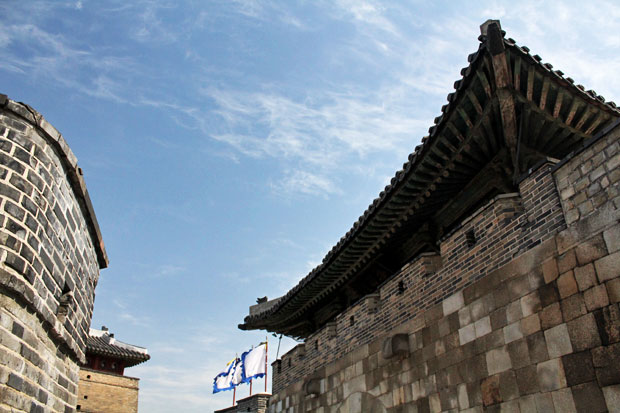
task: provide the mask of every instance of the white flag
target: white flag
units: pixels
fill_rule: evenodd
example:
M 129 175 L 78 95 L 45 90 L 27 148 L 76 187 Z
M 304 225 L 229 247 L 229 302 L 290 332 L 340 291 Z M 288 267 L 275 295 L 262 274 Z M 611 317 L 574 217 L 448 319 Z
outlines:
M 241 361 L 238 357 L 227 364 L 227 367 L 214 378 L 213 393 L 232 389 L 236 386 L 242 383 L 243 375 L 243 369 Z
M 242 354 L 241 358 L 243 367 L 243 381 L 247 382 L 254 378 L 263 377 L 266 372 L 266 344 L 262 344 Z

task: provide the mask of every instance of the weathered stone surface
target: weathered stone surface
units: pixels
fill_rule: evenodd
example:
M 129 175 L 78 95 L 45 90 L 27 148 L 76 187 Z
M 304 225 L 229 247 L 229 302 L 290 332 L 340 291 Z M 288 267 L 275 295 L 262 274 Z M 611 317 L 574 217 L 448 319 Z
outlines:
M 620 413 L 620 385 L 614 385 L 612 386 L 603 387 L 602 389 L 606 403 L 609 413 Z
M 592 350 L 592 355 L 593 363 L 599 385 L 604 386 L 620 384 L 620 343 L 616 343 L 611 345 L 599 347 Z
M 582 294 L 576 294 L 566 299 L 561 301 L 562 315 L 565 321 L 567 322 L 586 314 L 587 310 L 585 304 Z
M 559 276 L 557 281 L 558 291 L 561 298 L 565 298 L 577 293 L 578 291 L 578 287 L 573 274 L 573 270 L 569 270 L 571 271 L 566 272 Z
M 594 382 L 580 384 L 571 388 L 576 408 L 578 412 L 599 413 L 607 412 L 607 408 L 603 394 L 598 385 Z
M 482 380 L 480 385 L 482 396 L 483 406 L 490 406 L 502 402 L 500 391 L 500 380 L 499 375 L 494 375 Z
M 563 323 L 544 332 L 548 351 L 550 358 L 556 358 L 572 352 L 573 350 L 569 336 L 567 325 Z
M 541 305 L 543 308 L 548 306 L 559 301 L 559 294 L 555 283 L 545 284 L 547 285 L 542 286 L 538 289 Z
M 549 359 L 545 338 L 543 332 L 539 332 L 526 337 L 531 363 L 538 363 Z
M 510 356 L 507 350 L 506 346 L 499 348 L 490 350 L 486 354 L 486 362 L 488 371 L 490 375 L 493 375 L 507 370 L 511 368 L 511 363 Z
M 593 311 L 600 308 L 605 307 L 609 304 L 609 299 L 607 294 L 607 290 L 604 284 L 601 284 L 589 289 L 584 292 L 584 300 L 588 311 Z
M 577 261 L 582 266 L 594 261 L 606 255 L 607 255 L 607 250 L 602 234 L 600 234 L 576 246 L 575 250 Z
M 580 351 L 590 349 L 601 345 L 601 341 L 598 332 L 598 328 L 593 314 L 589 313 L 567 323 L 568 331 L 572 345 L 573 351 Z
M 325 378 L 325 395 L 306 400 L 305 411 L 327 412 L 343 400 L 345 386 L 351 395 L 352 382 L 361 376 L 368 393 L 385 403 L 386 410 L 391 413 L 414 411 L 531 411 L 581 412 L 600 409 L 602 390 L 613 400 L 620 384 L 617 367 L 620 363 L 616 347 L 620 340 L 618 304 L 620 282 L 607 252 L 618 253 L 611 229 L 616 228 L 620 213 L 607 197 L 599 203 L 601 187 L 616 190 L 610 178 L 604 187 L 602 175 L 598 181 L 587 182 L 582 192 L 592 192 L 592 198 L 581 199 L 583 203 L 590 201 L 592 209 L 570 204 L 581 192 L 577 190 L 562 205 L 566 212 L 577 211 L 575 221 L 558 235 L 529 250 L 512 250 L 516 258 L 508 257 L 505 265 L 487 272 L 484 268 L 493 260 L 481 260 L 473 256 L 491 247 L 487 244 L 463 248 L 464 230 L 459 230 L 442 241 L 443 266 L 431 273 L 417 270 L 415 260 L 380 287 L 381 305 L 370 315 L 365 305 L 354 305 L 336 318 L 338 337 L 328 338 L 320 331 L 308 341 L 320 339 L 322 351 L 315 352 L 309 344 L 305 362 L 307 370 L 328 362 L 330 375 Z M 410 355 L 388 361 L 380 357 L 382 339 L 397 333 L 408 333 Z M 277 412 L 300 409 L 301 403 L 295 392 L 287 390 L 285 401 Z M 523 217 L 517 213 L 509 221 L 523 233 L 531 230 L 523 224 Z M 564 174 L 563 191 L 585 177 L 569 178 L 571 171 Z M 350 355 L 360 343 L 367 343 L 369 350 L 365 356 Z M 295 381 L 295 365 L 282 373 L 283 380 Z M 599 395 L 587 401 L 590 385 L 599 388 Z M 396 294 L 398 281 L 406 281 L 406 293 Z M 413 318 L 424 321 L 417 328 L 410 324 Z M 333 355 L 344 354 L 341 360 L 330 360 Z M 471 226 L 481 215 L 468 218 Z M 355 317 L 355 326 L 348 326 L 351 315 Z M 517 233 L 507 231 L 503 240 Z M 479 279 L 468 278 L 474 272 Z M 478 225 L 475 234 L 482 234 Z M 590 158 L 595 155 L 590 146 Z
M 560 358 L 556 358 L 537 364 L 537 375 L 539 388 L 542 392 L 546 392 L 566 387 L 566 381 L 563 366 Z
M 620 251 L 616 251 L 615 253 L 606 256 L 596 261 L 595 262 L 595 267 L 599 281 L 602 283 L 609 280 L 616 278 L 620 275 Z
M 571 386 L 595 380 L 596 377 L 592 361 L 592 357 L 589 351 L 583 351 L 583 352 L 568 354 L 562 357 L 562 362 L 565 373 L 567 385 Z
M 556 280 L 559 275 L 559 272 L 556 258 L 551 258 L 543 262 L 542 266 L 544 279 L 546 283 L 550 283 Z
M 613 253 L 620 250 L 620 225 L 615 225 L 615 226 L 605 231 L 604 231 L 603 235 L 606 246 L 609 253 Z
M 527 336 L 541 330 L 541 322 L 538 314 L 533 314 L 521 320 L 521 330 L 524 336 Z
M 620 302 L 620 278 L 617 278 L 612 280 L 605 283 L 605 287 L 606 286 L 609 299 L 612 303 L 615 303 Z
M 576 267 L 574 271 L 574 275 L 580 291 L 586 290 L 592 287 L 597 284 L 597 279 L 593 264 L 589 263 L 589 264 L 580 267 Z
M 572 394 L 571 390 L 567 388 L 552 392 L 553 404 L 556 412 L 571 413 L 577 413 Z
M 555 303 L 544 308 L 539 314 L 540 321 L 542 329 L 547 329 L 562 323 L 563 319 L 562 314 L 559 303 Z M 584 307 L 585 310 L 585 304 Z

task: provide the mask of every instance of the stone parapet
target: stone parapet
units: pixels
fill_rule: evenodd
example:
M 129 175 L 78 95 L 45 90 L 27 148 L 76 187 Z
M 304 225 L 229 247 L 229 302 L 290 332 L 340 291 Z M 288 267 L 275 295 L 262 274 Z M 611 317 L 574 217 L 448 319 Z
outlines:
M 269 412 L 342 411 L 394 412 L 399 411 L 614 411 L 620 399 L 620 269 L 619 147 L 620 127 L 616 127 L 553 167 L 554 160 L 535 167 L 519 182 L 519 193 L 497 198 L 471 215 L 441 241 L 439 254 L 419 256 L 379 287 L 379 304 L 376 297 L 360 300 L 337 317 L 334 325 L 328 325 L 306 340 L 302 356 L 297 347 L 273 364 L 274 396 L 270 399 Z M 585 202 L 577 197 L 586 176 L 597 207 L 580 206 Z M 403 343 L 409 343 L 409 352 L 402 349 Z
M 60 134 L 39 114 L 30 107 L 0 95 L 0 293 L 3 322 L 10 326 L 1 331 L 0 352 L 10 358 L 0 363 L 8 374 L 0 378 L 0 407 L 28 405 L 28 411 L 73 411 L 76 402 L 78 364 L 85 361 L 84 351 L 94 304 L 94 289 L 98 282 L 99 270 L 107 266 L 107 258 L 97 223 L 77 160 Z M 41 379 L 22 366 L 31 366 L 46 373 Z M 36 398 L 40 391 L 50 396 Z M 10 347 L 23 341 L 19 348 Z
M 241 399 L 237 401 L 235 406 L 233 406 L 215 411 L 214 413 L 265 413 L 267 409 L 268 401 L 271 395 L 266 393 L 258 393 L 251 396 Z
M 474 212 L 440 240 L 437 253 L 424 253 L 419 255 L 381 285 L 375 295 L 363 298 L 337 316 L 335 320 L 316 332 L 307 339 L 303 356 L 295 349 L 284 355 L 273 371 L 273 389 L 274 393 L 322 366 L 406 323 L 446 300 L 444 306 L 454 306 L 454 294 L 500 268 L 526 251 L 552 237 L 566 227 L 551 174 L 551 164 L 545 163 L 535 168 L 521 180 L 518 193 L 498 195 Z
M 97 413 L 101 412 L 112 413 L 137 413 L 138 407 L 139 379 L 85 368 L 81 368 L 79 374 L 80 378 L 79 385 L 79 391 L 76 409 L 81 412 L 90 413 Z

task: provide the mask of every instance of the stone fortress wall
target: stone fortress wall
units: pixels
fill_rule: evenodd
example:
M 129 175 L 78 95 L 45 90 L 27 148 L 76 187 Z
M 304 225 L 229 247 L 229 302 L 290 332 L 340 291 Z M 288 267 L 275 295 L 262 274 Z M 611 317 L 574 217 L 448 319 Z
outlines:
M 137 378 L 83 368 L 79 372 L 80 377 L 79 396 L 77 402 L 77 408 L 78 412 L 93 413 L 105 412 L 108 413 L 138 413 L 139 378 Z
M 440 241 L 440 254 L 422 254 L 381 285 L 377 294 L 366 296 L 273 364 L 273 393 L 268 412 L 362 412 L 518 411 L 595 412 L 616 411 L 620 405 L 620 154 L 620 126 L 615 126 L 560 162 L 552 160 L 531 169 L 519 184 L 519 193 L 498 196 L 463 221 L 460 227 Z
M 38 113 L 28 106 L 0 95 L 0 412 L 74 412 L 76 405 L 79 364 L 85 361 L 84 351 L 93 310 L 94 296 L 100 269 L 107 267 L 107 257 L 96 219 L 77 160 L 60 133 Z

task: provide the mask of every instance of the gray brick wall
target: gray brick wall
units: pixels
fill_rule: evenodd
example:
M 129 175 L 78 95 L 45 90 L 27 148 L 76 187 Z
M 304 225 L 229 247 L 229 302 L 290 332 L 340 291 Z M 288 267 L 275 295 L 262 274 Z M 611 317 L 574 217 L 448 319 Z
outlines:
M 0 412 L 3 406 L 30 411 L 72 411 L 75 405 L 78 363 L 84 361 L 84 350 L 93 309 L 94 291 L 99 275 L 99 270 L 108 264 L 100 233 L 77 160 L 60 134 L 36 112 L 29 107 L 0 96 L 0 297 L 2 301 L 2 327 L 0 331 L 0 354 L 7 356 L 0 364 Z M 39 393 L 50 396 L 38 398 Z
M 519 184 L 520 194 L 497 199 L 474 214 L 441 243 L 441 255 L 419 257 L 381 286 L 379 307 L 364 298 L 337 317 L 335 336 L 327 326 L 273 364 L 274 396 L 270 399 L 269 412 L 336 411 L 551 411 L 574 412 L 615 411 L 620 403 L 620 214 L 619 201 L 620 164 L 619 127 L 558 165 L 544 164 L 534 170 Z M 381 349 L 386 338 L 405 333 L 409 341 L 409 353 L 386 359 Z M 307 393 L 303 385 L 318 380 L 318 392 Z M 478 241 L 467 246 L 467 232 L 473 230 Z M 396 286 L 402 281 L 407 288 L 401 293 Z M 588 190 L 585 202 L 577 193 Z
M 370 297 L 361 300 L 340 314 L 335 321 L 336 336 L 332 336 L 326 326 L 307 339 L 303 357 L 296 349 L 282 356 L 282 361 L 273 365 L 273 389 L 275 393 L 319 368 L 364 344 L 368 343 L 432 308 L 454 294 L 496 270 L 533 247 L 552 237 L 559 231 L 565 228 L 562 212 L 553 181 L 550 164 L 542 164 L 522 180 L 519 186 L 520 192 L 496 197 L 467 218 L 439 242 L 440 254 L 426 253 L 417 257 L 378 288 L 378 300 L 374 309 L 369 309 Z M 468 244 L 468 233 L 475 237 L 473 245 Z

